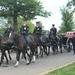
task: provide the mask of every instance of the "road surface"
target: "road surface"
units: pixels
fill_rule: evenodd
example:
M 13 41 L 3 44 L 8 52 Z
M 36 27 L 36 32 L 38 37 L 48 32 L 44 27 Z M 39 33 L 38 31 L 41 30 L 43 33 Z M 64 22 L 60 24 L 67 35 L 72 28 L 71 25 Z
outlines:
M 7 67 L 5 64 L 5 60 L 3 63 L 1 67 L 0 68 L 0 75 L 40 75 L 42 73 L 54 68 L 56 68 L 65 64 L 75 61 L 75 55 L 73 53 L 73 51 L 72 51 L 69 53 L 64 50 L 62 54 L 61 53 L 55 54 L 57 55 L 52 55 L 52 53 L 48 56 L 44 55 L 44 57 L 43 58 L 39 57 L 38 60 L 37 58 L 35 63 L 31 63 L 30 65 L 26 65 L 26 61 L 23 59 L 20 60 L 20 62 L 19 66 L 15 68 L 14 66 L 15 64 L 16 59 L 15 58 L 15 53 L 13 53 L 11 54 L 12 58 L 12 59 L 13 60 L 9 61 L 9 65 Z

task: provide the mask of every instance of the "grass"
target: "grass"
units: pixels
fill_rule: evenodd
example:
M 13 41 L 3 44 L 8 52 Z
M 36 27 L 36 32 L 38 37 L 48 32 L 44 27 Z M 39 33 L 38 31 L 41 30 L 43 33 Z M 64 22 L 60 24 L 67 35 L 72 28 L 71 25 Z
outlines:
M 75 62 L 71 64 L 62 68 L 58 69 L 48 73 L 49 74 L 44 74 L 47 75 L 75 75 Z

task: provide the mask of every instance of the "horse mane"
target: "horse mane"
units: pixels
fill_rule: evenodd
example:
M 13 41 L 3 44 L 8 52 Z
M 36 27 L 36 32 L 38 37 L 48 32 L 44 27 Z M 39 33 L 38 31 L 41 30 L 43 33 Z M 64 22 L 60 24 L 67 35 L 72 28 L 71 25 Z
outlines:
M 19 40 L 21 37 L 21 35 L 17 33 L 14 33 L 14 40 L 19 42 Z
M 14 40 L 18 42 L 19 42 L 22 38 L 24 42 L 25 41 L 24 37 L 22 37 L 24 36 L 17 32 L 14 32 Z

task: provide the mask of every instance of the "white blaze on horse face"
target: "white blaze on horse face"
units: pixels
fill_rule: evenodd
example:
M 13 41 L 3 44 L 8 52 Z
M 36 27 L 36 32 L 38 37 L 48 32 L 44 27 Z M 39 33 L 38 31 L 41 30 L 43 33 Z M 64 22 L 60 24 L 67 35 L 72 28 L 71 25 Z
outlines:
M 19 64 L 19 61 L 17 61 L 15 65 L 16 68 Z

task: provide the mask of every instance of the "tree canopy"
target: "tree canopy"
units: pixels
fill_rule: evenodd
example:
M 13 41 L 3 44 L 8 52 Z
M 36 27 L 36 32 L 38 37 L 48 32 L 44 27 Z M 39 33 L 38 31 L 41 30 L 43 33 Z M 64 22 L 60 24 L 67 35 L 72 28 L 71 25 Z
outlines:
M 62 23 L 60 27 L 60 32 L 64 32 L 62 33 L 69 31 L 73 31 L 74 27 L 75 27 L 74 22 L 73 11 L 67 7 L 63 7 L 62 9 L 61 7 L 61 11 L 60 9 L 62 16 Z
M 13 17 L 13 21 L 15 30 L 17 30 L 17 17 L 21 16 L 27 20 L 30 20 L 35 18 L 35 16 L 40 16 L 47 17 L 51 15 L 51 13 L 43 9 L 45 8 L 42 7 L 42 3 L 40 1 L 36 0 L 0 0 L 0 8 L 1 6 L 0 11 L 0 16 L 3 17 L 8 18 L 9 17 Z

